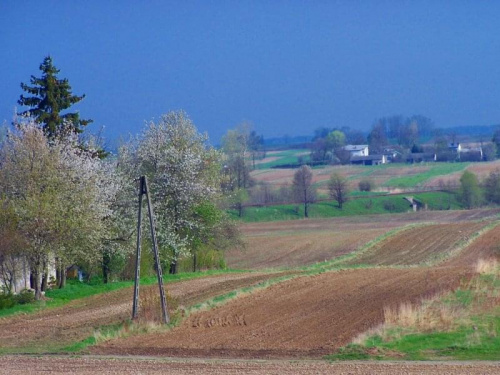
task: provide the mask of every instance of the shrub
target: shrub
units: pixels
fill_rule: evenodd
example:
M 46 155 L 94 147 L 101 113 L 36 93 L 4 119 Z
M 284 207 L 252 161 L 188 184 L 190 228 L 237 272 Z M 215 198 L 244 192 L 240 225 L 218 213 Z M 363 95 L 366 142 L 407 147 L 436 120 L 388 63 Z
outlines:
M 362 191 L 368 192 L 373 190 L 374 188 L 374 183 L 371 181 L 366 179 L 362 179 L 358 184 L 359 190 Z
M 383 202 L 383 206 L 385 210 L 390 211 L 394 211 L 396 207 L 395 208 L 395 204 L 392 201 L 388 200 L 387 200 Z
M 5 309 L 12 307 L 16 304 L 16 302 L 13 295 L 9 293 L 0 293 L 0 310 Z
M 369 210 L 370 209 L 373 207 L 373 200 L 371 199 L 367 201 L 364 205 L 365 209 Z
M 15 300 L 17 303 L 18 304 L 26 304 L 34 302 L 35 300 L 34 292 L 32 290 L 24 289 L 19 294 L 15 296 Z

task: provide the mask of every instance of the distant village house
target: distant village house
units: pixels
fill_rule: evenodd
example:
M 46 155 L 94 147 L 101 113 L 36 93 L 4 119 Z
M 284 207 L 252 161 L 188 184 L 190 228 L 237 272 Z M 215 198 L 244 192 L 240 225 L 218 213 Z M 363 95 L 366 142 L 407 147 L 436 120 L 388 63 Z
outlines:
M 347 145 L 343 147 L 343 150 L 347 151 L 351 154 L 350 155 L 351 158 L 355 156 L 368 156 L 369 154 L 369 150 L 368 145 Z

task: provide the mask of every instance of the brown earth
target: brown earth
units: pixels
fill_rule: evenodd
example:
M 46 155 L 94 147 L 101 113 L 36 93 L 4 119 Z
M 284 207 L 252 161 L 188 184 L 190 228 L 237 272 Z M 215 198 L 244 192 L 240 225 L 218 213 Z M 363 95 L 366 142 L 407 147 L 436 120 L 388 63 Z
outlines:
M 358 269 L 298 278 L 272 286 L 264 290 L 234 300 L 217 308 L 193 314 L 180 325 L 169 332 L 143 335 L 106 342 L 90 349 L 93 353 L 110 354 L 177 356 L 268 358 L 293 357 L 302 358 L 321 357 L 348 343 L 355 336 L 383 322 L 383 309 L 387 306 L 398 306 L 402 301 L 417 302 L 422 298 L 457 286 L 461 279 L 470 275 L 470 270 L 463 268 L 443 267 L 439 268 L 387 269 Z
M 457 248 L 463 242 L 469 240 L 472 235 L 487 225 L 488 221 L 482 222 L 472 222 L 428 225 L 407 229 L 377 244 L 365 253 L 348 262 L 348 264 L 393 265 L 415 265 L 443 256 Z
M 366 228 L 380 228 L 388 224 L 389 229 L 399 225 L 424 222 L 448 223 L 461 222 L 491 218 L 494 218 L 500 214 L 500 208 L 493 209 L 454 210 L 438 211 L 423 211 L 406 213 L 375 215 L 363 215 L 348 217 L 283 221 L 264 222 L 254 223 L 245 223 L 240 225 L 243 235 L 267 235 L 268 233 L 281 232 L 295 233 L 299 231 L 325 230 L 352 230 L 357 228 L 358 226 L 366 224 Z
M 184 375 L 203 374 L 226 375 L 247 374 L 286 375 L 308 375 L 341 374 L 364 375 L 368 374 L 383 375 L 395 375 L 399 374 L 412 375 L 448 374 L 452 375 L 459 374 L 477 375 L 482 374 L 500 374 L 500 364 L 496 362 L 391 362 L 364 362 L 354 361 L 329 363 L 321 361 L 259 361 L 183 360 L 148 358 L 102 357 L 60 357 L 7 356 L 1 358 L 0 374 L 37 374 L 41 373 L 60 374 L 78 374 L 83 375 L 100 373 L 113 374 L 161 374 Z
M 338 348 L 348 343 L 359 334 L 382 323 L 384 307 L 395 307 L 403 302 L 418 303 L 421 299 L 435 295 L 441 291 L 453 289 L 472 276 L 475 263 L 478 259 L 497 254 L 499 248 L 500 230 L 497 225 L 459 253 L 456 259 L 447 261 L 440 266 L 396 269 L 391 268 L 354 269 L 309 276 L 303 276 L 236 299 L 209 311 L 202 311 L 192 315 L 172 331 L 126 338 L 104 343 L 90 349 L 93 353 L 108 354 L 148 355 L 198 357 L 282 358 L 316 358 L 333 352 Z M 433 225 L 428 236 L 419 235 L 412 239 L 426 250 L 417 257 L 407 254 L 413 263 L 425 259 L 430 249 L 440 249 L 449 242 L 458 241 L 457 236 L 468 236 L 488 223 L 459 223 Z M 448 240 L 441 243 L 440 237 Z M 414 244 L 410 241 L 405 246 Z M 454 216 L 455 220 L 461 216 Z
M 37 313 L 8 317 L 0 319 L 0 351 L 44 351 L 63 347 L 91 336 L 98 327 L 122 322 L 130 318 L 133 292 L 132 287 L 73 301 L 61 307 L 41 311 Z M 214 276 L 166 284 L 166 290 L 183 306 L 187 307 L 217 295 L 223 294 L 235 289 L 255 284 L 281 274 L 271 273 L 240 273 Z M 141 287 L 141 293 L 158 286 L 152 285 Z
M 398 304 L 404 301 L 416 301 L 439 290 L 452 288 L 471 271 L 460 263 L 439 268 L 387 269 L 361 269 L 294 279 L 237 299 L 213 310 L 194 314 L 171 332 L 157 335 L 138 336 L 105 344 L 93 349 L 97 352 L 136 353 L 142 349 L 144 353 L 177 355 L 259 357 L 281 357 L 285 356 L 308 357 L 322 355 L 347 342 L 355 335 L 381 322 L 383 307 L 389 304 Z M 40 352 L 61 348 L 88 337 L 100 326 L 114 324 L 128 318 L 131 310 L 132 287 L 71 302 L 63 307 L 45 310 L 37 313 L 0 319 L 0 351 L 35 351 Z M 227 292 L 284 274 L 280 273 L 247 273 L 214 276 L 168 284 L 167 289 L 185 307 Z M 266 223 L 268 232 L 299 229 L 296 224 L 305 225 L 310 232 L 335 225 L 345 229 L 353 225 L 383 225 L 372 218 L 352 218 L 280 223 Z M 430 213 L 403 215 L 386 215 L 388 221 L 401 224 L 400 218 L 410 221 L 438 218 L 442 222 L 459 222 L 498 214 L 498 210 Z M 477 248 L 489 246 L 495 249 L 476 252 L 481 256 L 497 251 L 496 231 Z M 244 232 L 256 234 L 255 223 L 244 228 Z M 465 250 L 460 256 L 469 257 Z
M 226 260 L 229 267 L 239 269 L 262 269 L 272 267 L 296 267 L 329 260 L 347 253 L 354 251 L 359 247 L 383 234 L 392 227 L 400 224 L 394 222 L 393 225 L 385 225 L 380 228 L 366 228 L 366 224 L 350 231 L 332 230 L 312 231 L 308 232 L 302 231 L 296 234 L 278 232 L 264 236 L 260 235 L 246 236 L 245 240 L 246 246 L 243 250 L 239 249 L 231 250 L 226 253 Z
M 445 261 L 442 265 L 457 266 L 473 266 L 477 260 L 482 259 L 500 258 L 500 224 L 480 236 L 479 238 L 475 240 L 463 251 L 458 255 Z
M 226 260 L 229 267 L 241 269 L 260 269 L 272 267 L 288 267 L 301 266 L 332 259 L 353 251 L 370 241 L 387 232 L 398 227 L 409 224 L 430 221 L 444 223 L 463 222 L 497 215 L 500 210 L 434 211 L 389 215 L 371 215 L 342 218 L 318 219 L 242 224 L 241 229 L 246 247 L 242 249 L 232 249 L 226 253 Z M 417 244 L 409 242 L 411 246 Z

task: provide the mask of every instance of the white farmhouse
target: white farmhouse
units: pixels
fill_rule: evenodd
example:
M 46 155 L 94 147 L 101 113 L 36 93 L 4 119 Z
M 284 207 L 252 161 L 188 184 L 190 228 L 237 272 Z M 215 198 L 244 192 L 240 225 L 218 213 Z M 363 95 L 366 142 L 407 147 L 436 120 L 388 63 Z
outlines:
M 346 151 L 349 151 L 351 158 L 354 156 L 368 156 L 369 154 L 369 150 L 368 145 L 347 145 L 342 148 Z

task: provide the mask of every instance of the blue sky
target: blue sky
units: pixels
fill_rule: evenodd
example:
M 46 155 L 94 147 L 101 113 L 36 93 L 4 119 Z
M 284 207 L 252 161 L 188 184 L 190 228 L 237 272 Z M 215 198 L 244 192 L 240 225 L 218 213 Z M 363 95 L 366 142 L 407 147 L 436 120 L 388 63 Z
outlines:
M 0 4 L 0 121 L 10 121 L 21 91 L 19 82 L 28 82 L 30 75 L 39 75 L 38 66 L 49 53 L 64 77 L 68 78 L 76 94 L 86 93 L 86 99 L 76 106 L 83 118 L 95 119 L 94 130 L 104 124 L 108 138 L 139 132 L 144 122 L 170 110 L 185 109 L 201 131 L 207 131 L 214 142 L 228 129 L 245 120 L 253 123 L 255 130 L 267 137 L 284 135 L 307 135 L 320 126 L 347 126 L 367 130 L 377 117 L 395 114 L 423 114 L 433 119 L 439 126 L 500 124 L 500 1 L 145 1 L 18 1 L 2 0 Z

